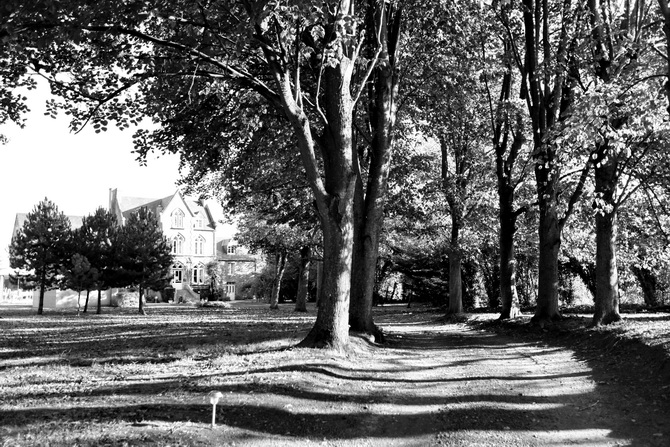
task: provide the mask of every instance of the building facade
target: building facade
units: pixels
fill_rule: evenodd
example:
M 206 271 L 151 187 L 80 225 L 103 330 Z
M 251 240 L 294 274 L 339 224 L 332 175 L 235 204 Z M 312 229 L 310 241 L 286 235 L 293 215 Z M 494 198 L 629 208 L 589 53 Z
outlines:
M 262 262 L 259 257 L 250 255 L 246 249 L 238 244 L 234 239 L 223 239 L 217 242 L 217 253 L 218 275 L 222 284 L 222 292 L 224 300 L 246 299 L 253 298 L 253 291 L 248 290 L 255 275 L 262 266 Z
M 124 196 L 119 195 L 117 189 L 110 189 L 109 208 L 116 216 L 119 223 L 123 225 L 131 213 L 135 212 L 142 208 L 147 208 L 157 217 L 160 227 L 171 244 L 174 261 L 172 267 L 172 286 L 175 290 L 174 300 L 178 301 L 192 299 L 199 299 L 199 292 L 203 289 L 208 288 L 210 282 L 207 273 L 207 264 L 217 261 L 216 240 L 216 224 L 207 205 L 198 203 L 182 195 L 178 189 L 174 194 L 159 199 Z

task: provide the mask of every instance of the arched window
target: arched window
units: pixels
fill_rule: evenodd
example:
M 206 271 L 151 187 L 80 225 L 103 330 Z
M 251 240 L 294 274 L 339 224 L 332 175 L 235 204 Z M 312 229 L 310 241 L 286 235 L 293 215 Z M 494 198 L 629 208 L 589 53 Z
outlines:
M 181 234 L 177 234 L 172 240 L 172 254 L 182 254 L 183 252 L 183 247 L 185 239 L 184 238 Z
M 195 240 L 194 244 L 194 254 L 197 255 L 202 255 L 204 252 L 204 248 L 205 240 L 202 236 L 198 236 Z
M 172 220 L 172 228 L 183 228 L 184 213 L 179 209 L 177 209 L 171 214 Z
M 202 264 L 198 264 L 193 268 L 192 273 L 192 283 L 195 284 L 200 284 L 204 283 L 204 267 Z
M 182 264 L 180 263 L 176 263 L 172 265 L 172 274 L 173 278 L 172 283 L 175 284 L 181 284 L 183 280 L 183 273 L 184 269 Z

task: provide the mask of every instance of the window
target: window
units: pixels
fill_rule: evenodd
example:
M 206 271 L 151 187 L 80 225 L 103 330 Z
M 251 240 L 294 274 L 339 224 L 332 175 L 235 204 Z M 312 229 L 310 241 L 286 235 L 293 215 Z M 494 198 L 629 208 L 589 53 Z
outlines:
M 237 246 L 235 245 L 228 245 L 227 250 L 227 254 L 236 254 L 236 250 Z
M 202 284 L 204 281 L 204 266 L 201 264 L 197 264 L 199 265 L 194 266 L 192 273 L 192 283 L 195 284 Z
M 235 274 L 235 264 L 234 262 L 230 262 L 229 264 L 228 262 L 228 274 L 231 275 Z
M 226 294 L 234 294 L 235 292 L 235 283 L 233 282 L 229 282 L 225 284 L 224 289 Z
M 177 209 L 171 214 L 172 220 L 172 228 L 183 228 L 184 213 L 179 209 Z
M 196 255 L 202 255 L 204 252 L 204 246 L 205 240 L 202 236 L 198 236 L 195 240 L 194 253 Z
M 174 284 L 178 284 L 182 283 L 183 279 L 183 265 L 180 263 L 176 263 L 172 265 L 172 272 L 173 278 L 172 283 Z
M 203 228 L 204 224 L 202 216 L 198 215 L 195 217 L 194 228 Z
M 172 241 L 172 254 L 181 254 L 183 253 L 184 237 L 179 234 L 173 238 Z

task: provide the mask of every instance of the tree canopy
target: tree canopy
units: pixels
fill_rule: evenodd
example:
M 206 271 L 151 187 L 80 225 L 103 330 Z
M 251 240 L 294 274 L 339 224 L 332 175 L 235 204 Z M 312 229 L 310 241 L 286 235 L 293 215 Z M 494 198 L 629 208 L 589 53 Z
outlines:
M 67 256 L 71 245 L 70 222 L 66 215 L 59 211 L 54 203 L 46 198 L 39 202 L 31 212 L 27 214 L 24 224 L 13 237 L 10 246 L 10 267 L 17 269 L 21 269 L 28 272 L 28 280 L 38 284 L 40 291 L 38 309 L 38 314 L 42 314 L 44 303 L 44 291 L 58 285 L 60 270 L 67 261 Z
M 20 122 L 24 106 L 14 87 L 30 84 L 30 71 L 48 79 L 58 99 L 50 103 L 49 113 L 69 113 L 74 130 L 88 124 L 100 132 L 112 125 L 127 128 L 149 115 L 156 127 L 134 133 L 139 160 L 152 151 L 180 153 L 185 175 L 181 182 L 196 192 L 217 196 L 245 216 L 243 240 L 266 248 L 301 245 L 318 220 L 324 264 L 323 284 L 316 324 L 302 345 L 348 348 L 348 329 L 380 335 L 370 314 L 380 257 L 407 273 L 418 272 L 405 261 L 419 262 L 422 253 L 409 253 L 413 243 L 431 258 L 430 270 L 443 274 L 444 254 L 448 257 L 447 293 L 450 313 L 463 311 L 461 275 L 473 266 L 489 285 L 499 275 L 502 318 L 514 317 L 524 296 L 536 299 L 535 322 L 544 326 L 560 316 L 561 277 L 570 271 L 595 290 L 595 325 L 618 320 L 619 265 L 624 258 L 647 290 L 660 283 L 646 272 L 662 268 L 647 260 L 653 251 L 665 264 L 668 156 L 667 61 L 667 5 L 633 1 L 622 4 L 519 0 L 502 2 L 300 1 L 189 2 L 185 1 L 35 2 L 9 1 L 4 8 L 12 13 L 0 20 L 6 93 L 0 95 L 8 105 L 0 119 Z M 526 293 L 516 292 L 516 278 L 524 277 Z M 649 227 L 647 240 L 628 233 Z M 641 216 L 626 211 L 633 203 Z

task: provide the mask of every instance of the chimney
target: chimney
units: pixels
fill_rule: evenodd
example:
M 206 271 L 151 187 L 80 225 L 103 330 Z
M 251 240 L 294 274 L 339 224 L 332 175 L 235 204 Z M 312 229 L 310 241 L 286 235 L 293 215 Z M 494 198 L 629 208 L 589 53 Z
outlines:
M 110 188 L 109 191 L 109 205 L 108 210 L 110 211 L 114 211 L 114 204 L 116 203 L 117 199 L 117 189 L 115 188 Z

